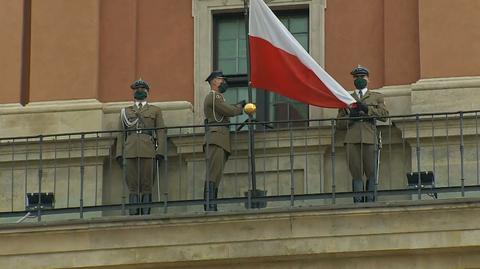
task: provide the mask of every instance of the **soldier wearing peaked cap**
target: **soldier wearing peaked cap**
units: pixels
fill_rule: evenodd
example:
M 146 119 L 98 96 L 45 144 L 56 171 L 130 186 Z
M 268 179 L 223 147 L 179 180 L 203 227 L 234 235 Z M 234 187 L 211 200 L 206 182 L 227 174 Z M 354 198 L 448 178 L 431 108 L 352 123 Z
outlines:
M 161 109 L 157 106 L 151 105 L 147 102 L 150 86 L 146 81 L 139 79 L 131 84 L 130 88 L 133 90 L 133 95 L 134 103 L 130 106 L 123 108 L 120 114 L 120 129 L 124 131 L 117 135 L 116 154 L 117 161 L 124 167 L 126 175 L 126 181 L 129 192 L 129 203 L 150 203 L 152 200 L 152 190 L 154 175 L 158 168 L 156 160 L 161 160 L 166 153 L 165 144 L 166 134 L 165 129 L 157 129 L 164 127 L 164 123 Z M 144 208 L 140 209 L 130 209 L 130 215 L 146 214 L 150 214 L 150 208 Z
M 217 211 L 217 206 L 215 200 L 218 194 L 218 189 L 223 173 L 225 164 L 230 153 L 230 132 L 228 124 L 230 122 L 229 118 L 235 116 L 242 114 L 242 109 L 245 104 L 245 100 L 235 105 L 226 104 L 223 93 L 228 89 L 225 77 L 221 71 L 213 71 L 206 79 L 210 86 L 210 93 L 205 97 L 204 104 L 204 113 L 207 126 L 205 135 L 204 148 L 206 154 L 207 166 L 207 176 L 204 187 L 204 200 L 209 200 L 208 207 L 206 202 L 203 209 L 206 211 Z M 216 124 L 211 126 L 208 124 Z
M 358 101 L 347 108 L 340 109 L 337 116 L 346 120 L 338 120 L 338 128 L 343 129 L 347 129 L 344 143 L 346 147 L 347 161 L 352 178 L 352 186 L 353 192 L 374 191 L 376 182 L 376 175 L 378 178 L 378 160 L 380 144 L 380 135 L 375 125 L 376 120 L 386 121 L 385 117 L 389 115 L 384 102 L 384 98 L 382 94 L 368 89 L 367 87 L 369 80 L 369 70 L 359 65 L 350 72 L 353 77 L 355 89 L 351 96 Z M 364 198 L 359 195 L 354 195 L 354 202 L 375 201 L 375 197 L 371 194 Z M 364 188 L 364 183 L 363 178 L 364 174 L 366 178 L 366 188 Z M 375 119 L 367 117 L 380 117 Z

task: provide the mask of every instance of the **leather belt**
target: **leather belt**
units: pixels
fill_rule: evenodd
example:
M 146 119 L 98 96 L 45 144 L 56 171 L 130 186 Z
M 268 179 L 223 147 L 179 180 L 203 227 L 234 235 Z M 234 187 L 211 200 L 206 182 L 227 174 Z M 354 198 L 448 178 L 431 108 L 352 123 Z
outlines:
M 372 119 L 350 119 L 350 124 L 352 124 L 356 122 L 364 122 L 372 124 L 374 124 L 374 120 Z
M 139 134 L 145 134 L 151 136 L 153 135 L 153 132 L 150 130 L 136 130 L 134 131 L 129 131 L 128 133 L 129 135 L 134 133 Z

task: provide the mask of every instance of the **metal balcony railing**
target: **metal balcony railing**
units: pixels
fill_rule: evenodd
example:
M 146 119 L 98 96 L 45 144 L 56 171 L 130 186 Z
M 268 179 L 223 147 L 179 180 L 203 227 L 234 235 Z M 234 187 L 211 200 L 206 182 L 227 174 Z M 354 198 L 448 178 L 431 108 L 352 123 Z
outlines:
M 147 206 L 141 203 L 129 204 L 124 171 L 115 159 L 115 149 L 116 137 L 119 131 L 91 132 L 44 135 L 25 137 L 0 138 L 0 223 L 23 221 L 27 217 L 32 221 L 127 215 L 129 209 Z M 326 119 L 246 123 L 254 125 L 255 131 L 254 151 L 256 187 L 267 192 L 265 197 L 251 197 L 245 194 L 252 188 L 248 150 L 248 132 L 238 124 L 230 124 L 232 152 L 226 165 L 217 201 L 219 212 L 246 210 L 256 203 L 266 203 L 267 208 L 347 204 L 353 204 L 352 189 L 343 140 L 346 131 L 337 128 L 344 119 Z M 377 121 L 377 127 L 382 135 L 382 144 L 378 173 L 378 183 L 375 188 L 376 202 L 473 197 L 480 196 L 479 146 L 478 111 L 405 115 L 388 117 L 386 122 Z M 204 211 L 203 187 L 207 166 L 203 147 L 205 125 L 200 125 L 166 127 L 168 139 L 157 143 L 164 143 L 167 149 L 167 156 L 158 165 L 159 172 L 154 183 L 154 200 L 147 205 L 152 208 L 151 214 L 179 214 Z M 372 194 L 365 191 L 362 195 Z

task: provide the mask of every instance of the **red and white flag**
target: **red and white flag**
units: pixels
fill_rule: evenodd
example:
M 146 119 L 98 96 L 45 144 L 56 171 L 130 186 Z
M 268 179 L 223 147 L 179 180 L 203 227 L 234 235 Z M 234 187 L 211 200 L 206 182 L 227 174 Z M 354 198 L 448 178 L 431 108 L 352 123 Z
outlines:
M 356 101 L 337 81 L 336 81 L 318 65 L 262 0 L 250 0 L 249 27 L 250 61 L 251 86 L 274 92 L 301 102 L 321 107 L 332 108 L 342 108 Z

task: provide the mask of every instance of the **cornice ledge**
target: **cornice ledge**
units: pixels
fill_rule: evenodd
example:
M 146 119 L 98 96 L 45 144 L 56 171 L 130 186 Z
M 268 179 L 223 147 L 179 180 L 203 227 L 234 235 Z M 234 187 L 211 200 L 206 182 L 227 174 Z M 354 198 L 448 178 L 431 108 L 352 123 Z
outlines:
M 439 90 L 449 89 L 464 88 L 480 88 L 480 76 L 473 76 L 471 77 L 459 77 L 441 78 L 437 78 L 421 79 L 412 85 L 412 91 L 416 91 Z
M 164 111 L 173 110 L 182 110 L 187 109 L 193 111 L 193 107 L 191 103 L 187 101 L 170 101 L 168 102 L 152 102 L 149 104 L 155 105 L 159 107 Z M 127 102 L 116 102 L 104 103 L 103 106 L 103 112 L 106 113 L 114 113 L 118 112 L 122 109 L 120 108 L 126 107 L 132 105 L 132 104 L 131 100 Z
M 401 85 L 385 86 L 381 88 L 377 89 L 374 89 L 374 91 L 377 91 L 383 94 L 384 96 L 389 97 L 408 96 L 410 96 L 412 91 L 412 87 L 411 83 L 406 85 Z
M 0 114 L 4 115 L 11 114 L 20 114 L 37 113 L 54 112 L 75 111 L 96 110 L 100 110 L 102 107 L 102 103 L 95 99 L 83 99 L 79 100 L 72 100 L 50 101 L 33 102 L 26 105 L 27 106 L 22 106 L 19 104 L 6 104 L 0 105 Z

